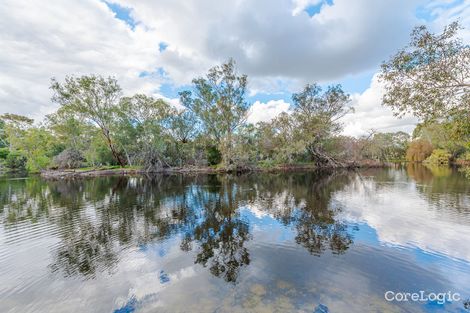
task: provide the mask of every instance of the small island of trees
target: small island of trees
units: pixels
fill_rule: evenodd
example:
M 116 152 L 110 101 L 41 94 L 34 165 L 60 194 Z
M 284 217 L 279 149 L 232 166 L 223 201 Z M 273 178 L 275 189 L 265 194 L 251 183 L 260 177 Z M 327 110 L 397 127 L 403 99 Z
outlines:
M 209 169 L 228 172 L 291 166 L 319 168 L 354 167 L 403 160 L 441 164 L 452 162 L 466 165 L 470 164 L 470 46 L 456 36 L 461 26 L 456 22 L 446 27 L 441 34 L 433 34 L 423 26 L 413 29 L 410 44 L 383 63 L 379 77 L 386 89 L 382 103 L 392 108 L 398 117 L 411 113 L 421 120 L 411 136 L 404 132 L 388 133 L 374 132 L 359 138 L 341 135 L 342 129 L 341 118 L 353 112 L 349 95 L 338 84 L 323 88 L 317 83 L 308 84 L 299 92 L 292 94 L 292 105 L 289 112 L 280 114 L 269 122 L 260 122 L 254 125 L 247 122 L 250 106 L 246 99 L 248 76 L 238 73 L 235 61 L 231 59 L 210 69 L 206 76 L 193 79 L 191 88 L 179 93 L 181 106 L 176 107 L 164 100 L 141 94 L 125 97 L 116 78 L 95 75 L 69 76 L 63 81 L 52 79 L 50 87 L 53 94 L 52 101 L 60 107 L 38 124 L 28 117 L 8 113 L 0 116 L 0 167 L 6 170 L 24 170 L 38 172 L 50 169 L 79 169 L 83 171 L 104 168 L 127 168 L 148 172 L 156 172 L 174 169 Z

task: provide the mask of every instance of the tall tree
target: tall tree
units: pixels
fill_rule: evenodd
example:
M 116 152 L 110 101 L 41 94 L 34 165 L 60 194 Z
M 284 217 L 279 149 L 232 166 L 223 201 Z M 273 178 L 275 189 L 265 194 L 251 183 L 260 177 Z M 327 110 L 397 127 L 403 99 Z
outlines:
M 192 111 L 185 109 L 183 110 L 173 110 L 170 119 L 170 129 L 173 136 L 178 142 L 183 143 L 187 143 L 196 136 L 197 132 L 197 121 L 196 117 Z
M 293 103 L 293 112 L 291 118 L 295 126 L 294 127 L 297 142 L 302 142 L 305 148 L 310 154 L 314 162 L 318 165 L 322 165 L 335 166 L 339 165 L 337 161 L 325 153 L 324 147 L 327 140 L 341 131 L 342 125 L 339 120 L 354 109 L 349 106 L 350 96 L 343 91 L 340 85 L 329 86 L 324 92 L 317 84 L 309 84 L 299 93 L 294 93 L 292 97 Z
M 433 34 L 424 26 L 415 27 L 411 35 L 411 41 L 409 45 L 399 51 L 388 61 L 382 64 L 380 79 L 385 85 L 385 93 L 383 97 L 383 103 L 393 108 L 397 116 L 401 116 L 406 113 L 411 113 L 423 120 L 429 120 L 437 118 L 445 118 L 460 113 L 470 117 L 470 46 L 456 36 L 460 27 L 459 22 L 454 22 L 445 28 L 442 34 Z
M 169 132 L 172 138 L 173 147 L 172 154 L 170 150 L 170 157 L 175 165 L 181 166 L 188 162 L 193 162 L 196 164 L 201 159 L 196 156 L 198 153 L 204 160 L 202 149 L 197 149 L 196 139 L 199 132 L 198 127 L 198 122 L 197 118 L 193 112 L 187 109 L 173 109 L 170 116 L 169 123 Z M 204 138 L 198 137 L 199 141 L 203 140 Z
M 115 112 L 121 93 L 121 89 L 116 79 L 110 77 L 104 78 L 100 76 L 91 75 L 87 76 L 76 77 L 70 76 L 66 77 L 64 83 L 59 83 L 56 79 L 52 79 L 51 88 L 54 93 L 52 100 L 57 103 L 73 112 L 93 124 L 99 127 L 115 160 L 119 165 L 124 166 L 125 162 L 120 153 L 116 144 L 115 144 L 112 132 L 112 125 Z
M 245 99 L 246 88 L 247 84 L 247 76 L 238 74 L 236 70 L 234 59 L 231 59 L 222 65 L 211 68 L 205 78 L 198 78 L 193 80 L 193 92 L 189 91 L 180 92 L 180 99 L 182 104 L 196 115 L 200 121 L 203 129 L 217 144 L 222 154 L 223 164 L 227 167 L 233 163 L 233 149 L 234 133 L 246 120 L 249 106 Z
M 46 116 L 46 123 L 48 127 L 55 136 L 64 146 L 64 148 L 76 151 L 83 151 L 89 146 L 90 132 L 95 130 L 95 127 L 88 124 L 80 117 L 76 116 L 75 112 L 72 112 L 65 107 L 61 107 L 55 112 Z
M 21 137 L 16 139 L 16 148 L 26 156 L 27 160 L 26 167 L 29 172 L 37 172 L 46 168 L 47 168 L 51 161 L 51 157 L 54 150 L 54 139 L 50 132 L 45 127 L 30 127 L 25 131 Z
M 406 151 L 409 143 L 410 137 L 407 133 L 399 131 L 401 132 L 389 133 L 374 133 L 367 141 L 362 152 L 365 157 L 381 161 L 386 161 L 401 160 L 405 158 Z
M 132 165 L 132 159 L 143 165 L 147 171 L 151 171 L 166 165 L 163 155 L 166 124 L 169 122 L 169 118 L 172 111 L 170 106 L 165 101 L 141 94 L 138 94 L 131 97 L 125 97 L 120 100 L 117 116 L 117 141 L 124 151 L 128 160 L 128 163 Z
M 3 124 L 3 132 L 2 137 L 4 138 L 2 141 L 5 145 L 8 141 L 8 146 L 10 151 L 15 150 L 18 141 L 23 137 L 27 129 L 33 126 L 34 120 L 25 116 L 14 114 L 8 113 L 4 113 L 6 114 L 0 115 L 0 119 L 2 120 Z

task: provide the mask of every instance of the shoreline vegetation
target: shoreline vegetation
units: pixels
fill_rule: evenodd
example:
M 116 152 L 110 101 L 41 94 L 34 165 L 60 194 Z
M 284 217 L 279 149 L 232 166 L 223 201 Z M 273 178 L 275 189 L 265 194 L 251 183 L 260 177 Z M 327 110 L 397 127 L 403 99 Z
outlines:
M 375 168 L 385 168 L 394 166 L 398 164 L 422 164 L 428 167 L 433 168 L 445 166 L 446 168 L 451 167 L 457 168 L 465 174 L 467 169 L 470 165 L 470 161 L 464 161 L 460 160 L 446 164 L 431 164 L 428 162 L 411 162 L 403 160 L 383 162 L 372 160 L 364 160 L 358 163 L 354 162 L 340 167 L 317 167 L 313 164 L 281 164 L 270 167 L 248 167 L 240 168 L 229 171 L 223 168 L 214 166 L 196 166 L 174 167 L 162 168 L 149 172 L 138 166 L 128 166 L 124 167 L 114 166 L 105 166 L 93 168 L 61 169 L 49 169 L 36 173 L 46 179 L 55 179 L 86 178 L 108 176 L 125 176 L 162 174 L 163 175 L 181 174 L 186 175 L 209 174 L 234 174 L 267 173 L 280 173 L 301 171 L 316 172 L 340 170 L 351 170 Z
M 9 113 L 0 115 L 0 172 L 21 171 L 40 174 L 44 177 L 72 177 L 146 173 L 232 173 L 262 171 L 312 170 L 384 166 L 388 163 L 404 161 L 438 165 L 459 164 L 470 178 L 470 46 L 457 36 L 461 26 L 456 22 L 446 26 L 441 34 L 430 33 L 424 26 L 413 29 L 410 43 L 382 64 L 378 78 L 385 89 L 381 103 L 391 108 L 398 118 L 408 114 L 416 116 L 420 121 L 411 136 L 404 132 L 380 132 L 371 129 L 369 133 L 358 138 L 344 135 L 342 121 L 345 116 L 354 113 L 351 96 L 338 84 L 322 86 L 315 82 L 292 94 L 292 103 L 288 110 L 268 121 L 249 123 L 251 105 L 247 100 L 248 76 L 239 73 L 233 59 L 209 69 L 205 76 L 194 78 L 191 86 L 179 93 L 178 104 L 143 94 L 124 95 L 116 78 L 97 75 L 67 76 L 62 81 L 52 77 L 50 88 L 52 95 L 51 101 L 59 108 L 39 123 L 28 117 Z
M 350 170 L 360 168 L 373 168 L 386 167 L 391 165 L 391 163 L 385 163 L 370 160 L 366 162 L 345 164 L 343 167 L 327 168 L 325 167 L 319 168 L 312 164 L 281 164 L 271 167 L 249 167 L 239 168 L 229 171 L 222 167 L 208 166 L 201 167 L 195 166 L 175 167 L 161 168 L 150 172 L 145 170 L 141 167 L 129 167 L 107 166 L 95 168 L 61 169 L 49 169 L 39 172 L 40 176 L 44 178 L 54 178 L 52 179 L 63 178 L 94 177 L 117 175 L 133 175 L 156 174 L 238 174 L 258 172 L 270 172 L 274 173 L 283 172 L 306 171 L 314 171 L 340 169 Z

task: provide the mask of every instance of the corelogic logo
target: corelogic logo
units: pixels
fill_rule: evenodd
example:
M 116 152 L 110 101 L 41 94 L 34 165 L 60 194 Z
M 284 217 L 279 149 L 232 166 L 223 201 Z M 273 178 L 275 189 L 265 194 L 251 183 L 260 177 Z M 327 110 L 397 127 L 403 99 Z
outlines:
M 450 302 L 458 302 L 462 301 L 461 293 L 448 291 L 446 292 L 441 292 L 437 293 L 420 290 L 421 291 L 411 293 L 409 292 L 404 292 L 386 291 L 384 295 L 386 301 L 393 302 L 393 301 L 400 302 L 435 302 L 439 304 L 444 304 Z M 470 299 L 464 300 L 464 305 L 465 309 L 470 310 Z

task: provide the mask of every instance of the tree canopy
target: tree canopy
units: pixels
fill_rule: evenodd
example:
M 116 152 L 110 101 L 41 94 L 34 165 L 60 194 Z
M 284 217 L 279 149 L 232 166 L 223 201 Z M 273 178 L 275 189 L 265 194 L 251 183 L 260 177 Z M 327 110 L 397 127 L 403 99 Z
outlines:
M 234 135 L 237 129 L 246 121 L 249 105 L 245 98 L 247 83 L 247 76 L 237 74 L 235 60 L 231 59 L 228 62 L 210 69 L 205 77 L 197 78 L 193 80 L 193 91 L 185 91 L 180 93 L 180 102 L 197 117 L 204 132 L 216 142 L 222 154 L 222 160 L 225 166 L 229 166 L 234 162 L 233 157 L 233 147 Z
M 51 88 L 54 93 L 52 100 L 71 112 L 89 122 L 96 124 L 100 129 L 113 156 L 120 165 L 124 166 L 125 162 L 119 152 L 114 141 L 113 135 L 111 131 L 111 126 L 116 108 L 121 94 L 121 88 L 116 79 L 110 77 L 106 78 L 93 75 L 77 77 L 70 76 L 66 77 L 64 83 L 60 83 L 56 79 L 52 79 Z
M 457 37 L 458 31 L 461 27 L 457 21 L 447 26 L 441 34 L 433 34 L 424 26 L 417 27 L 412 31 L 410 44 L 400 50 L 388 61 L 383 63 L 380 78 L 385 84 L 385 92 L 382 103 L 391 107 L 397 115 L 401 116 L 407 113 L 411 113 L 423 120 L 429 120 L 448 117 L 457 114 L 464 114 L 469 118 L 470 108 L 470 46 Z
M 253 125 L 248 122 L 250 104 L 247 97 L 248 76 L 239 73 L 233 59 L 209 69 L 205 76 L 193 79 L 191 87 L 179 93 L 179 106 L 144 94 L 124 95 L 116 78 L 96 75 L 68 76 L 62 81 L 51 80 L 52 102 L 59 104 L 58 110 L 38 124 L 28 117 L 8 113 L 0 116 L 0 167 L 38 171 L 49 168 L 66 168 L 112 166 L 132 166 L 151 172 L 173 167 L 210 167 L 230 171 L 310 164 L 315 167 L 332 167 L 355 166 L 368 162 L 423 161 L 430 157 L 440 163 L 447 157 L 449 161 L 470 162 L 470 110 L 469 85 L 470 47 L 457 37 L 460 24 L 452 23 L 439 34 L 433 34 L 423 26 L 413 29 L 410 43 L 382 65 L 380 78 L 385 88 L 383 103 L 389 106 L 400 116 L 410 112 L 421 119 L 411 137 L 404 132 L 372 133 L 358 138 L 342 135 L 342 120 L 346 114 L 353 113 L 351 98 L 340 85 L 321 86 L 314 81 L 293 94 L 289 109 L 270 120 Z

